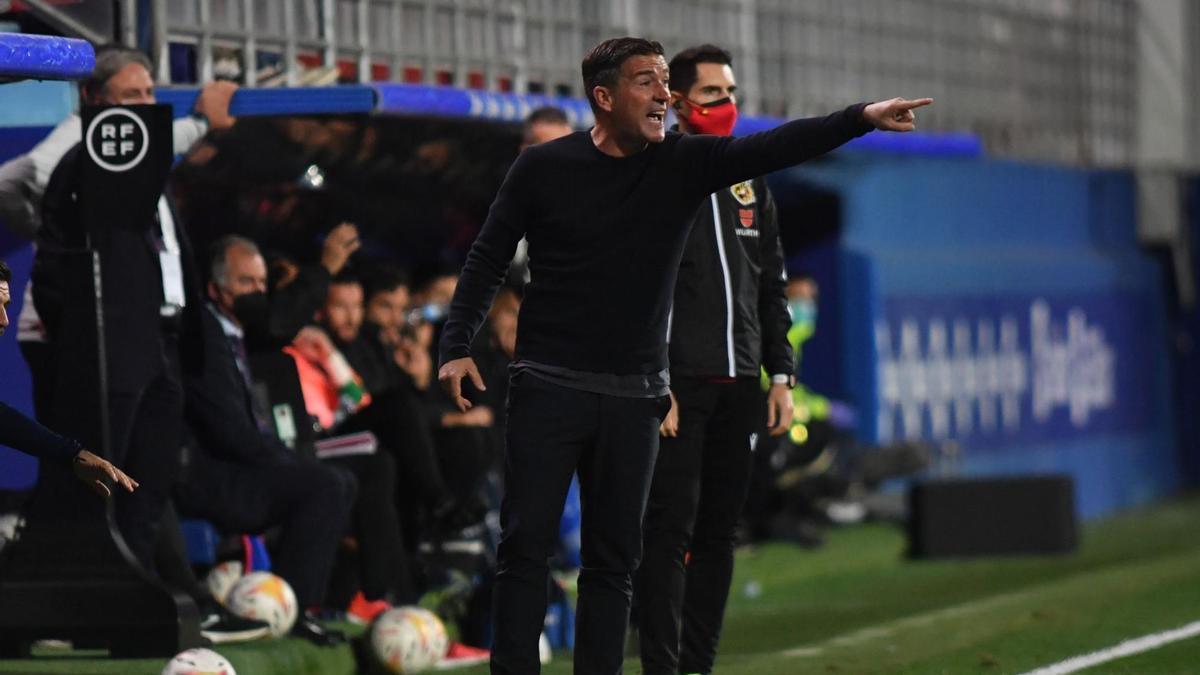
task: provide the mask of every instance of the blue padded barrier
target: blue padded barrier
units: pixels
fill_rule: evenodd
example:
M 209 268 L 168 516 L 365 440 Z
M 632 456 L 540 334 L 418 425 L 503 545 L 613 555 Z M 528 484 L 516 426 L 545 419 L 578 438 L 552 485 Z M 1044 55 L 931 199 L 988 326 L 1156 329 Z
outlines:
M 370 87 L 354 85 L 330 87 L 303 87 L 282 89 L 268 88 L 261 89 L 243 88 L 235 92 L 230 104 L 230 114 L 236 116 L 339 114 L 368 113 L 376 108 L 376 91 Z M 175 117 L 187 116 L 193 109 L 199 92 L 198 87 L 182 88 L 159 88 L 156 93 L 158 102 L 172 105 Z
M 83 40 L 62 37 L 16 33 L 0 33 L 0 80 L 35 79 L 48 79 L 63 80 L 80 79 L 89 75 L 95 66 L 95 53 L 91 44 Z

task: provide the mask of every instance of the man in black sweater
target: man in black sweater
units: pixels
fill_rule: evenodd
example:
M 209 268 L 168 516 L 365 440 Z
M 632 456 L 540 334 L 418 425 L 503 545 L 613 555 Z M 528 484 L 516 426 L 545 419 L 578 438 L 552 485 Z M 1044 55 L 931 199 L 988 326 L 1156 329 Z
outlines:
M 782 251 L 774 202 L 764 179 L 755 178 L 716 191 L 699 211 L 680 264 L 669 330 L 672 410 L 665 422 L 643 527 L 644 557 L 634 584 L 643 671 L 648 675 L 712 672 L 734 565 L 735 530 L 749 484 L 751 457 L 763 419 L 760 365 L 771 378 L 766 419 L 772 436 L 788 430 L 792 416 L 793 355 L 786 335 L 790 325 Z M 713 45 L 700 45 L 677 54 L 670 62 L 672 100 L 682 133 L 730 136 L 737 116 L 736 86 L 730 53 Z
M 914 128 L 912 110 L 931 101 L 897 99 L 853 106 L 827 117 L 792 121 L 768 132 L 740 138 L 667 133 L 664 120 L 670 96 L 667 66 L 660 43 L 634 38 L 616 38 L 597 45 L 583 61 L 582 74 L 596 120 L 594 128 L 526 149 L 515 161 L 468 256 L 441 340 L 439 378 L 461 409 L 470 408 L 461 380 L 485 387 L 469 348 L 522 236 L 528 239 L 531 277 L 522 306 L 509 396 L 504 495 L 495 597 L 492 673 L 538 673 L 538 641 L 544 616 L 549 558 L 572 472 L 579 470 L 583 511 L 582 556 L 574 660 L 575 673 L 620 673 L 634 573 L 641 554 L 641 523 L 657 449 L 660 424 L 669 407 L 666 332 L 676 275 L 686 238 L 699 208 L 716 190 L 817 156 L 875 128 L 905 131 Z

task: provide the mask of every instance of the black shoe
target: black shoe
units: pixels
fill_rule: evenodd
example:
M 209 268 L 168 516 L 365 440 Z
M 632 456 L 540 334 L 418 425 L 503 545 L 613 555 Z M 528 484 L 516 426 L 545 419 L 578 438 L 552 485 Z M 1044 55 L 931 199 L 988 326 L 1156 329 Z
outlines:
M 218 644 L 247 641 L 267 637 L 270 633 L 270 628 L 266 622 L 239 617 L 220 605 L 210 608 L 202 609 L 200 628 L 201 635 L 213 644 Z
M 347 641 L 345 634 L 340 631 L 325 628 L 307 613 L 303 613 L 297 620 L 291 631 L 293 637 L 305 639 L 318 646 L 329 647 L 340 645 Z

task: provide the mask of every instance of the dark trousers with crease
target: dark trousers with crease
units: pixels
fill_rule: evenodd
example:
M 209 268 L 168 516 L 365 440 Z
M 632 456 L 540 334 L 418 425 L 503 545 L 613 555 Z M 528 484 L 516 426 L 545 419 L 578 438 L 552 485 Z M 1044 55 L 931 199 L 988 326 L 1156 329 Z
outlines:
M 411 503 L 414 499 L 431 510 L 450 496 L 438 464 L 437 450 L 423 405 L 410 390 L 397 389 L 372 396 L 372 404 L 342 422 L 330 435 L 369 431 L 375 434 L 381 446 L 381 450 L 391 454 L 399 471 L 392 481 L 403 503 Z
M 397 468 L 393 457 L 381 448 L 376 454 L 345 456 L 324 461 L 348 471 L 357 479 L 358 493 L 351 516 L 352 531 L 358 541 L 360 577 L 363 595 L 369 600 L 385 599 L 389 594 L 402 602 L 411 602 L 416 598 L 410 562 L 405 552 L 403 529 L 395 504 Z
M 176 487 L 175 499 L 181 513 L 209 520 L 226 534 L 259 534 L 278 525 L 282 530 L 273 561 L 274 571 L 291 584 L 302 610 L 321 605 L 339 542 L 346 531 L 351 506 L 354 502 L 357 485 L 353 477 L 306 457 L 296 457 L 289 461 L 268 465 L 249 465 L 201 455 L 203 449 L 192 449 L 193 458 L 183 482 Z
M 116 523 L 124 541 L 135 558 L 149 571 L 154 572 L 154 553 L 163 513 L 179 473 L 184 424 L 183 395 L 177 346 L 173 339 L 168 339 L 162 354 L 162 370 L 137 391 L 109 391 L 108 398 L 112 463 L 137 480 L 141 486 L 132 493 L 115 489 L 113 497 Z
M 644 523 L 644 556 L 635 584 L 642 666 L 645 674 L 712 673 L 734 566 L 735 531 L 747 493 L 751 467 L 752 435 L 760 429 L 765 401 L 757 378 L 743 377 L 729 383 L 674 376 L 672 389 L 678 401 L 680 422 L 678 437 L 662 439 Z
M 562 510 L 573 473 L 579 472 L 582 508 L 582 564 L 577 611 L 574 672 L 579 675 L 621 673 L 632 591 L 632 578 L 641 557 L 641 524 L 658 444 L 660 423 L 669 403 L 666 398 L 625 398 L 598 394 L 557 386 L 524 372 L 513 379 L 509 390 L 504 495 L 501 508 L 502 531 L 494 596 L 494 640 L 491 665 L 493 675 L 540 673 L 538 642 L 546 612 L 549 557 L 554 553 Z

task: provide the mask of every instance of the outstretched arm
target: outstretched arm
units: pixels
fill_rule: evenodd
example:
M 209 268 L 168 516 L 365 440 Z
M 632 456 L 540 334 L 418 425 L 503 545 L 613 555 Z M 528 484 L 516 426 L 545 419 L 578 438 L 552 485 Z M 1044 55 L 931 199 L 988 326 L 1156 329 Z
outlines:
M 131 493 L 139 484 L 106 460 L 84 449 L 75 441 L 53 432 L 4 403 L 0 403 L 0 443 L 25 452 L 43 460 L 72 462 L 74 472 L 78 478 L 102 496 L 109 496 L 111 492 L 107 484 L 109 480 Z
M 82 448 L 77 442 L 55 433 L 6 404 L 0 402 L 0 443 L 42 459 L 65 461 L 73 458 Z
M 697 184 L 704 185 L 709 192 L 815 158 L 875 129 L 902 132 L 915 130 L 915 109 L 932 103 L 932 99 L 909 100 L 897 98 L 869 104 L 856 104 L 824 117 L 807 118 L 790 121 L 770 130 L 741 137 L 688 136 L 680 140 L 687 168 L 702 172 Z

